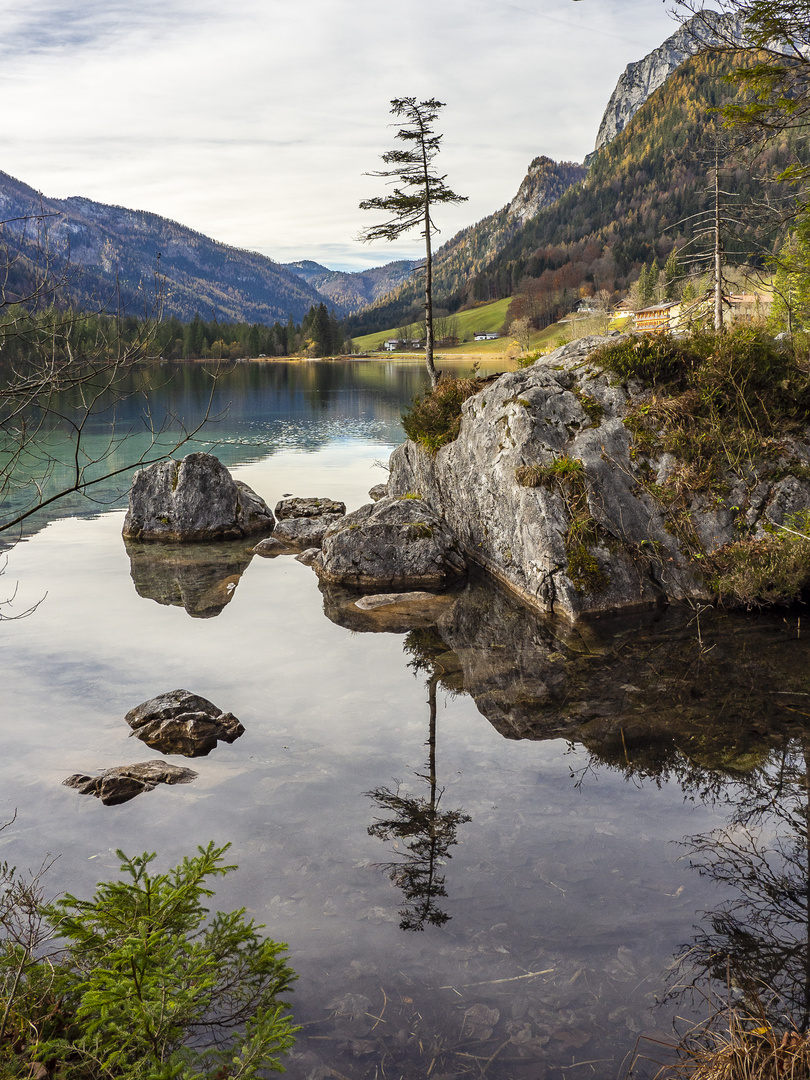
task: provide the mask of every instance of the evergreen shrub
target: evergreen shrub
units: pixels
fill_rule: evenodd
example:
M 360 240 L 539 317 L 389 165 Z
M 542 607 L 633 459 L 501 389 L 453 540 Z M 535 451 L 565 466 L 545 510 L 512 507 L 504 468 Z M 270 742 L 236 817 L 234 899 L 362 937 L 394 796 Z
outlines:
M 207 881 L 236 868 L 222 865 L 226 848 L 210 844 L 166 874 L 149 874 L 153 853 L 129 858 L 120 851 L 122 879 L 100 883 L 91 901 L 66 895 L 54 903 L 43 903 L 40 889 L 23 881 L 7 863 L 0 866 L 0 1069 L 2 1077 L 54 1076 L 66 1080 L 247 1080 L 270 1071 L 284 1071 L 278 1060 L 293 1044 L 295 1030 L 279 997 L 287 993 L 295 976 L 283 957 L 286 946 L 261 936 L 257 925 L 245 919 L 243 910 L 209 916 L 202 900 L 214 894 Z

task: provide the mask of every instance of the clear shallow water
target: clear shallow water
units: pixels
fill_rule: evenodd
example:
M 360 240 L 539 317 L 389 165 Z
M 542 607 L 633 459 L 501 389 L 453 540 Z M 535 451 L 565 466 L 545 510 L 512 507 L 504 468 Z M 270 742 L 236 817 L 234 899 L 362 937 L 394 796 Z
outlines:
M 474 579 L 432 632 L 372 633 L 339 594 L 322 595 L 313 573 L 291 558 L 251 559 L 240 544 L 213 547 L 209 566 L 188 568 L 187 552 L 129 555 L 120 535 L 124 511 L 85 507 L 82 516 L 54 518 L 10 551 L 4 596 L 16 585 L 15 612 L 42 600 L 29 618 L 0 624 L 0 817 L 18 821 L 0 835 L 0 858 L 36 867 L 48 852 L 60 856 L 49 874 L 50 890 L 84 894 L 117 869 L 116 851 L 157 850 L 165 867 L 201 843 L 230 841 L 239 870 L 218 886 L 217 906 L 245 906 L 278 939 L 286 941 L 299 978 L 293 998 L 294 1017 L 304 1028 L 287 1068 L 291 1077 L 522 1077 L 617 1076 L 640 1036 L 669 1037 L 675 1014 L 690 1015 L 690 1002 L 666 993 L 682 974 L 675 961 L 736 886 L 693 868 L 683 840 L 733 823 L 738 835 L 757 791 L 771 793 L 788 756 L 804 737 L 807 649 L 795 619 L 703 619 L 699 638 L 693 612 L 601 622 L 573 631 L 544 622 Z M 308 364 L 306 395 L 291 374 L 255 364 L 229 391 L 236 404 L 217 432 L 220 456 L 272 505 L 285 493 L 342 497 L 352 510 L 384 476 L 376 466 L 399 439 L 396 417 L 421 384 L 421 370 L 385 364 L 370 389 L 370 371 Z M 247 733 L 201 759 L 168 758 L 199 773 L 192 785 L 159 788 L 120 806 L 106 806 L 61 785 L 65 776 L 159 757 L 130 736 L 122 716 L 140 701 L 181 686 L 239 716 Z M 459 811 L 446 837 L 448 858 L 428 882 L 406 838 L 373 826 L 388 814 L 379 790 L 399 797 L 415 819 L 429 797 L 432 771 L 441 814 Z M 187 368 L 175 404 L 203 395 Z M 797 825 L 767 818 L 760 833 L 773 839 Z M 417 896 L 406 897 L 402 863 L 416 870 Z M 421 932 L 400 929 L 415 911 L 428 914 Z M 435 694 L 435 746 L 430 769 L 431 704 Z

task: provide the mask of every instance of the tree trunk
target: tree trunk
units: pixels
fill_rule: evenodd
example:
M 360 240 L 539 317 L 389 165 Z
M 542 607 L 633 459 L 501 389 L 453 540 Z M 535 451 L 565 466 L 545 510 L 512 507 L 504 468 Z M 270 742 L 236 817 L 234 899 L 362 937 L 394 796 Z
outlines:
M 433 359 L 433 345 L 434 341 L 433 326 L 432 268 L 432 257 L 430 233 L 430 205 L 426 197 L 425 218 L 426 262 L 425 269 L 425 313 L 426 335 L 426 364 L 431 383 L 431 390 L 435 390 L 439 380 L 439 374 L 436 370 Z
M 722 267 L 722 242 L 720 212 L 719 167 L 719 159 L 716 152 L 715 171 L 715 208 L 714 237 L 714 329 L 719 332 L 723 327 Z

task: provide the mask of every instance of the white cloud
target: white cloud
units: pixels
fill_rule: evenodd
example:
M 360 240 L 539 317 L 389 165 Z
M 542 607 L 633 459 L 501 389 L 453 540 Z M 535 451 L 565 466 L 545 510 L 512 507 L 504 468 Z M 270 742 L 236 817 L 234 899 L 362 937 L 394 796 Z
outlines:
M 624 66 L 658 45 L 675 28 L 659 0 L 443 0 L 413 0 L 406 6 L 359 0 L 236 0 L 226 8 L 209 0 L 147 0 L 135 8 L 126 0 L 36 0 L 8 15 L 0 48 L 0 91 L 6 104 L 2 140 L 4 170 L 51 196 L 78 195 L 161 213 L 223 241 L 286 261 L 296 257 L 355 267 L 418 254 L 418 244 L 362 246 L 352 239 L 369 222 L 356 205 L 382 182 L 362 175 L 379 167 L 379 155 L 393 145 L 388 100 L 401 95 L 436 96 L 448 103 L 439 128 L 445 133 L 441 163 L 450 184 L 470 201 L 441 215 L 443 238 L 504 205 L 514 194 L 531 159 L 538 154 L 579 161 L 591 148 L 606 100 Z

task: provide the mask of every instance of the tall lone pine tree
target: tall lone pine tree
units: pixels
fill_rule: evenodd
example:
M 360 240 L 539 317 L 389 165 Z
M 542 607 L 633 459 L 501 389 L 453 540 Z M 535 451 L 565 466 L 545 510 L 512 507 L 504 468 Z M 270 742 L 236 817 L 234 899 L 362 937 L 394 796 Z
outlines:
M 405 148 L 396 148 L 382 155 L 383 162 L 394 167 L 365 175 L 395 178 L 393 191 L 388 195 L 360 202 L 360 209 L 383 210 L 391 215 L 387 221 L 364 230 L 358 238 L 364 241 L 383 239 L 392 241 L 411 229 L 421 225 L 426 247 L 425 285 L 426 363 L 432 389 L 436 388 L 439 376 L 433 363 L 433 296 L 431 235 L 438 231 L 431 217 L 431 208 L 438 203 L 458 203 L 466 201 L 466 197 L 457 195 L 445 183 L 446 176 L 438 176 L 431 164 L 439 152 L 442 135 L 435 133 L 432 126 L 444 104 L 433 98 L 418 102 L 413 96 L 391 100 L 391 115 L 406 118 L 403 126 L 395 137 L 405 143 Z

